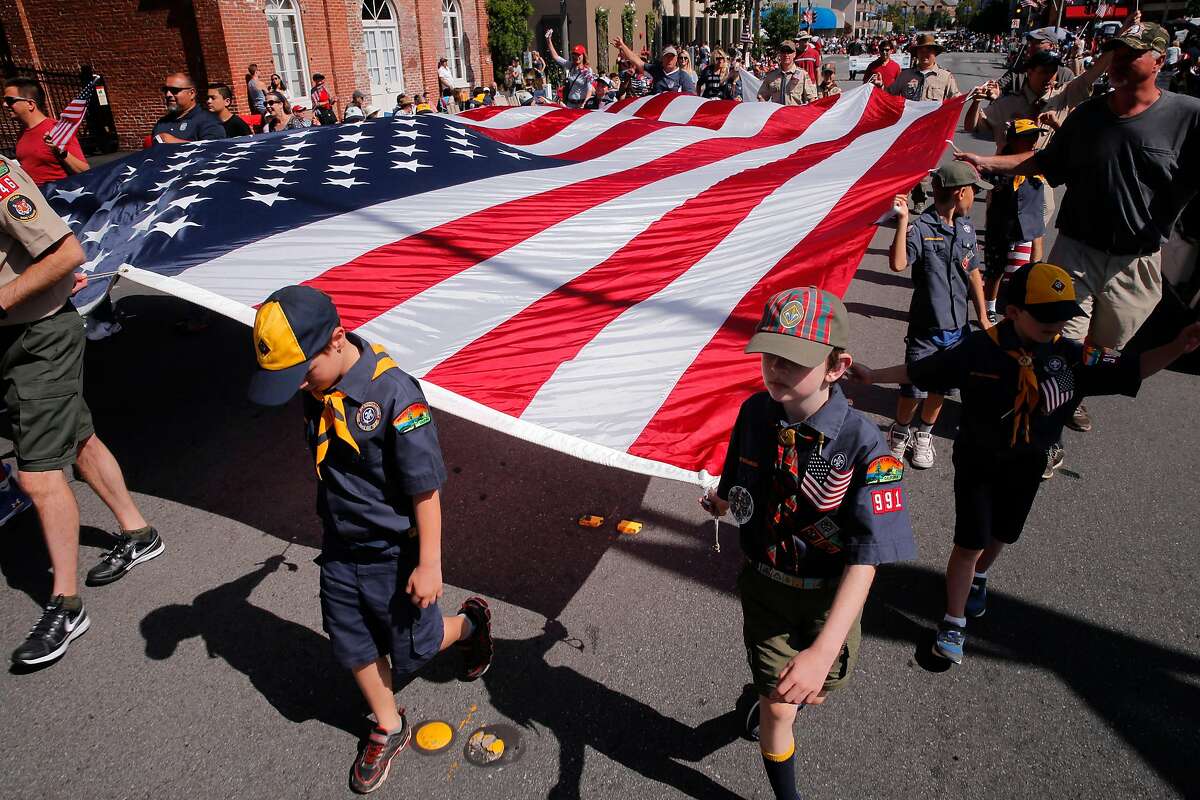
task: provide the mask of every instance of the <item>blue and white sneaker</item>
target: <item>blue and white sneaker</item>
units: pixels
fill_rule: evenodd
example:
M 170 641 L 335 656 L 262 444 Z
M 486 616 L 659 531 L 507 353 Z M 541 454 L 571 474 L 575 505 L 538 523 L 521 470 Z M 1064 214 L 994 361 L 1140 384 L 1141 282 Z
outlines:
M 949 622 L 943 621 L 939 624 L 935 642 L 932 649 L 935 655 L 960 665 L 963 659 L 963 651 L 966 637 L 964 629 Z
M 0 481 L 0 526 L 5 524 L 18 514 L 32 507 L 32 501 L 19 485 L 16 478 L 12 476 L 12 469 L 10 465 L 4 463 L 3 468 L 4 477 Z
M 975 619 L 983 617 L 986 612 L 987 595 L 986 578 L 974 578 L 972 582 L 970 592 L 965 605 L 965 613 L 966 617 Z

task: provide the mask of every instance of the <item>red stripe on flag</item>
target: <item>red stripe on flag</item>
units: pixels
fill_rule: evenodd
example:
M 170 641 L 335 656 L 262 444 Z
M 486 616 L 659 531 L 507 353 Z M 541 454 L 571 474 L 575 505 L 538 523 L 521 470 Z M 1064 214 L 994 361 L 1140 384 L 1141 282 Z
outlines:
M 519 416 L 562 363 L 571 359 L 622 312 L 659 292 L 719 244 L 762 200 L 784 182 L 837 153 L 864 134 L 897 123 L 901 108 L 876 92 L 855 127 L 840 139 L 812 145 L 783 159 L 730 176 L 672 210 L 599 265 L 548 294 L 440 364 L 423 377 L 430 382 L 514 416 Z M 542 343 L 536 349 L 526 346 L 531 340 Z
M 699 107 L 687 124 L 716 130 L 722 127 L 739 104 L 733 101 L 714 101 L 706 103 Z
M 912 169 L 927 162 L 930 152 L 940 152 L 955 126 L 962 106 L 962 99 L 946 102 L 941 109 L 916 121 L 842 198 L 829 215 L 738 302 L 727 320 L 684 373 L 656 413 L 629 449 L 627 453 L 692 470 L 699 466 L 716 475 L 722 468 L 728 437 L 743 398 L 762 389 L 758 361 L 741 352 L 757 322 L 764 302 L 772 293 L 794 286 L 815 285 L 842 297 L 875 231 L 874 224 L 895 194 L 915 184 L 926 173 Z
M 638 109 L 633 115 L 643 119 L 658 120 L 673 100 L 684 95 L 680 93 L 663 93 L 655 95 Z
M 529 122 L 513 128 L 501 129 L 479 128 L 474 130 L 504 144 L 526 146 L 542 142 L 561 132 L 581 116 L 593 112 L 577 109 L 563 109 L 544 114 Z
M 773 135 L 706 139 L 628 170 L 564 186 L 488 208 L 368 252 L 305 283 L 329 294 L 339 309 L 343 323 L 352 330 L 391 309 L 425 289 L 499 253 L 552 226 L 583 211 L 661 179 L 727 158 L 740 152 L 776 144 L 780 136 L 799 137 L 800 131 L 779 126 Z M 809 114 L 813 120 L 827 109 L 815 108 Z
M 456 116 L 474 121 L 484 121 L 500 114 L 511 110 L 512 106 L 485 106 L 461 112 Z

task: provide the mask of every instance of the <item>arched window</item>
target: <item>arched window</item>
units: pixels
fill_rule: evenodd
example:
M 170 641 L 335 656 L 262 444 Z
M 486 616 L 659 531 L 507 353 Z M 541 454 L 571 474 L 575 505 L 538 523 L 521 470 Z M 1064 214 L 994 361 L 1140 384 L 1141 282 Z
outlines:
M 442 14 L 445 57 L 449 60 L 448 66 L 455 78 L 466 79 L 465 51 L 462 27 L 462 16 L 457 0 L 442 0 Z
M 306 57 L 302 23 L 297 3 L 292 0 L 267 0 L 266 9 L 269 36 L 274 60 L 275 70 L 286 81 L 289 97 L 306 96 L 310 89 L 308 65 Z
M 402 62 L 400 54 L 398 22 L 394 7 L 389 0 L 362 0 L 361 7 L 365 55 L 371 92 L 371 104 L 381 108 L 389 107 L 394 101 L 396 94 L 404 90 Z

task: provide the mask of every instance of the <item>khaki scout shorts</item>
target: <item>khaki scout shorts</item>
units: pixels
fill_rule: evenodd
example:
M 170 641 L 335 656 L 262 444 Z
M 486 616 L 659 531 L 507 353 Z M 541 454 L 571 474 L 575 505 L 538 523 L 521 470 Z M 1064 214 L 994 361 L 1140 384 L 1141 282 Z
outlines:
M 1060 233 L 1047 260 L 1068 272 L 1074 280 L 1077 300 L 1088 316 L 1076 318 L 1067 324 L 1063 336 L 1081 341 L 1086 337 L 1096 346 L 1120 349 L 1126 345 L 1157 306 L 1162 295 L 1161 252 L 1143 256 L 1111 255 Z
M 78 444 L 94 433 L 90 412 L 82 396 L 82 379 L 85 338 L 83 318 L 69 304 L 54 315 L 32 323 L 0 327 L 0 381 L 6 406 L 0 416 L 0 433 L 13 440 L 19 470 L 33 472 L 62 469 L 74 463 Z
M 749 563 L 740 573 L 737 584 L 743 611 L 743 636 L 754 684 L 759 695 L 768 696 L 777 686 L 780 673 L 791 658 L 810 646 L 822 630 L 830 612 L 837 589 L 836 581 L 821 589 L 799 589 L 784 585 L 760 574 Z M 855 621 L 824 683 L 824 690 L 828 692 L 841 688 L 848 683 L 857 660 L 861 639 L 861 615 Z

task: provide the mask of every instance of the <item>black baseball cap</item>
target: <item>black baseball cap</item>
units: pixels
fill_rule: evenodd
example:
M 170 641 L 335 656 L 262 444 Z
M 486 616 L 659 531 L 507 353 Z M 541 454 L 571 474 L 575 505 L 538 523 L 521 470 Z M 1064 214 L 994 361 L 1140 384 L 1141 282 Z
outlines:
M 253 403 L 272 406 L 285 404 L 298 390 L 311 362 L 329 343 L 333 332 L 341 323 L 336 308 L 329 296 L 311 287 L 292 285 L 273 292 L 257 310 L 253 330 L 253 343 L 259 368 L 251 378 L 247 395 Z
M 1063 322 L 1086 314 L 1077 302 L 1074 285 L 1070 276 L 1060 267 L 1044 262 L 1034 262 L 1021 267 L 1010 276 L 1007 292 L 1008 303 L 1028 311 L 1039 322 L 1048 323 Z

